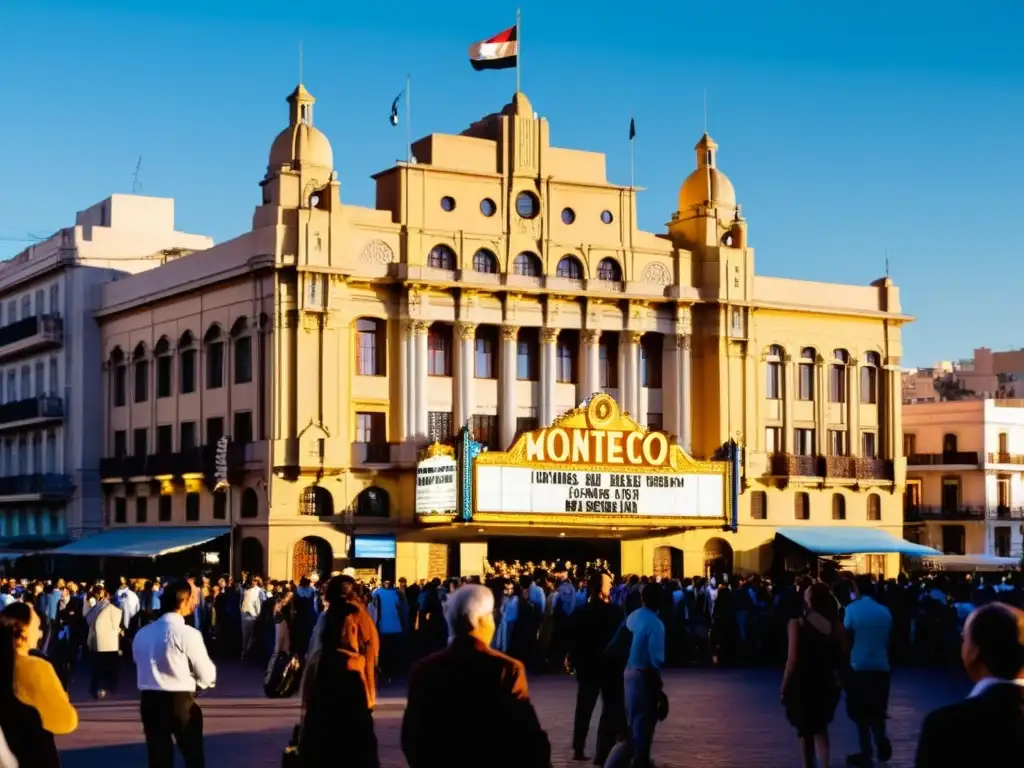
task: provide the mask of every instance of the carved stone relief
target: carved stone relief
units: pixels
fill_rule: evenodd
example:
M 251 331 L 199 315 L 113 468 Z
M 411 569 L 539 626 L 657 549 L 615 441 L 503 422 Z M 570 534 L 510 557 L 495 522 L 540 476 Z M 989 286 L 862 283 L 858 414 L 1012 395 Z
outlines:
M 385 242 L 379 239 L 375 239 L 366 244 L 360 254 L 359 260 L 364 263 L 385 265 L 390 264 L 395 262 L 395 254 L 391 247 Z
M 662 285 L 668 285 L 672 283 L 672 277 L 669 268 L 665 265 L 659 262 L 652 262 L 647 265 L 644 270 L 642 276 L 642 281 Z

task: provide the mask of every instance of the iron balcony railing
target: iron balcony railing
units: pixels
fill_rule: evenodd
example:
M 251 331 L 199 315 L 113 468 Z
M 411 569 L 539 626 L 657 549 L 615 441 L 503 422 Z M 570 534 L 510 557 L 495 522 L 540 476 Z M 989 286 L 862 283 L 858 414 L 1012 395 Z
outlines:
M 59 396 L 41 396 L 28 398 L 0 405 L 0 425 L 43 418 L 63 418 L 64 414 L 63 401 Z
M 923 466 L 965 465 L 978 465 L 980 461 L 979 452 L 971 452 L 957 451 L 955 452 L 931 453 L 917 453 L 907 456 L 908 465 Z
M 69 475 L 56 473 L 41 473 L 39 474 L 27 474 L 4 477 L 0 477 L 0 497 L 39 495 L 49 498 L 60 499 L 69 497 L 74 489 L 73 483 Z
M 904 520 L 912 522 L 934 520 L 959 521 L 984 520 L 987 515 L 987 507 L 958 505 L 954 507 L 946 506 L 931 506 L 916 505 L 904 507 Z
M 842 479 L 875 480 L 893 480 L 893 465 L 891 461 L 876 457 L 808 456 L 785 453 L 774 453 L 771 458 L 771 474 L 778 476 L 801 477 L 818 477 Z

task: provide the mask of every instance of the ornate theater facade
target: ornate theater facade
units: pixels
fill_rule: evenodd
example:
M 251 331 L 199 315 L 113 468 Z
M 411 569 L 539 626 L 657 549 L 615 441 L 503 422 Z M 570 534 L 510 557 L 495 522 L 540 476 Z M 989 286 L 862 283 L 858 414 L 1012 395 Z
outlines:
M 758 276 L 744 218 L 731 182 L 718 168 L 717 144 L 705 134 L 696 145 L 696 167 L 684 180 L 665 232 L 645 232 L 636 225 L 636 189 L 607 182 L 604 154 L 552 146 L 548 126 L 522 94 L 457 135 L 432 134 L 413 143 L 413 160 L 377 173 L 374 208 L 344 203 L 329 141 L 313 124 L 313 97 L 300 85 L 289 97 L 289 123 L 273 143 L 251 232 L 105 287 L 99 319 L 104 347 L 104 502 L 107 527 L 232 527 L 238 566 L 280 578 L 356 564 L 412 579 L 481 571 L 485 558 L 541 545 L 580 558 L 588 546 L 616 557 L 622 572 L 700 574 L 712 560 L 741 572 L 767 569 L 778 526 L 878 528 L 900 535 L 905 468 L 900 427 L 901 312 L 898 289 L 887 278 L 859 287 Z M 211 481 L 213 452 L 226 436 L 226 492 Z M 895 559 L 865 557 L 854 566 L 893 570 Z

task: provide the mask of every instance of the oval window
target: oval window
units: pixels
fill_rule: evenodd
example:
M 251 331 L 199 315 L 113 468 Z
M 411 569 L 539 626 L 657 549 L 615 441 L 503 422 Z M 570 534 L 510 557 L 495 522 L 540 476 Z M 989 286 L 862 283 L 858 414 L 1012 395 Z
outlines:
M 575 220 L 576 216 L 572 208 L 567 207 L 562 210 L 561 214 L 561 218 L 564 224 L 569 225 L 573 224 Z
M 535 195 L 529 192 L 524 191 L 519 193 L 516 199 L 516 211 L 521 218 L 527 219 L 531 219 L 537 216 L 539 211 L 539 201 Z
M 441 207 L 443 211 L 450 212 L 455 209 L 456 205 L 454 198 L 450 196 L 445 196 L 441 198 Z
M 480 204 L 480 212 L 486 217 L 492 217 L 496 212 L 496 204 L 489 198 L 484 198 Z
M 603 223 L 608 224 L 612 223 L 613 219 L 613 216 L 611 212 L 607 210 L 603 210 L 601 214 L 601 219 Z

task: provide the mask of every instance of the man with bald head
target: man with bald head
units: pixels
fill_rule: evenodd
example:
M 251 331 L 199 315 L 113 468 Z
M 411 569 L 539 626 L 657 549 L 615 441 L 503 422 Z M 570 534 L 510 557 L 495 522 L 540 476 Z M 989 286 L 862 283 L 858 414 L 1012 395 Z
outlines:
M 916 768 L 951 768 L 970 765 L 995 766 L 1015 764 L 1024 752 L 1024 611 L 1004 604 L 994 603 L 975 610 L 966 620 L 961 654 L 965 669 L 975 685 L 966 700 L 934 711 L 925 720 L 920 737 L 915 764 Z

